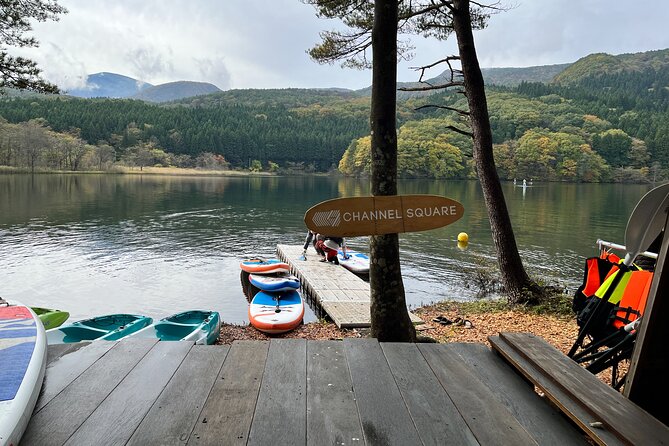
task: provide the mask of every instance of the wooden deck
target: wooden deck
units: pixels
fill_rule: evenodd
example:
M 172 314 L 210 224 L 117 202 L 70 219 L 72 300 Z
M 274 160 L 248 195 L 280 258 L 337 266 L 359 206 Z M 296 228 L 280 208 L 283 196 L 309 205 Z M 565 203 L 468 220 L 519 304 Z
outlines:
M 302 246 L 284 245 L 277 245 L 277 255 L 283 261 L 291 265 L 291 270 L 301 281 L 302 291 L 306 294 L 308 299 L 313 302 L 328 315 L 339 328 L 364 328 L 370 326 L 370 284 L 343 267 L 329 263 L 319 262 L 319 258 L 315 251 L 310 247 L 307 256 L 307 260 L 299 260 L 303 250 Z M 414 323 L 422 323 L 421 319 L 410 313 L 410 317 Z
M 582 432 L 549 405 L 532 387 L 484 344 L 379 344 L 375 339 L 348 339 L 344 341 L 311 341 L 291 339 L 264 341 L 237 341 L 230 346 L 197 346 L 183 342 L 160 342 L 130 339 L 114 343 L 103 342 L 49 347 L 49 362 L 43 391 L 21 445 L 158 445 L 177 444 L 200 445 L 446 445 L 568 445 L 587 444 Z

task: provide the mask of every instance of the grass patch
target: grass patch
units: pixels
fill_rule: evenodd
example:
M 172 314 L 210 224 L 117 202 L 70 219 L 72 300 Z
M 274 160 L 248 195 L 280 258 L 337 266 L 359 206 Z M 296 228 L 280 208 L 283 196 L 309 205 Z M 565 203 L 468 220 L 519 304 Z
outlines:
M 567 295 L 560 293 L 553 293 L 548 295 L 537 304 L 532 305 L 526 304 L 511 304 L 505 299 L 490 300 L 488 299 L 466 302 L 452 301 L 444 301 L 433 304 L 426 307 L 443 312 L 450 311 L 454 311 L 465 314 L 474 314 L 497 313 L 508 311 L 518 311 L 529 314 L 540 315 L 548 315 L 571 319 L 575 317 L 571 307 L 572 303 L 572 296 Z

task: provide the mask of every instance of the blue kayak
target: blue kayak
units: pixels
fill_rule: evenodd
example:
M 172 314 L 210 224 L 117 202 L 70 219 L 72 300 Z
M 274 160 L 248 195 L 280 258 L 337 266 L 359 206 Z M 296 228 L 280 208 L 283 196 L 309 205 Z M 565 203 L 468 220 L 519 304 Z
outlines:
M 98 340 L 116 341 L 144 328 L 152 323 L 152 318 L 140 315 L 120 314 L 112 314 L 79 321 L 53 329 L 47 330 L 47 340 L 49 345 L 56 344 Z
M 221 323 L 219 313 L 214 311 L 207 311 L 193 310 L 172 315 L 162 319 L 136 332 L 129 337 L 134 338 L 156 338 L 162 341 L 192 341 L 198 344 L 205 345 L 210 345 L 215 343 L 219 336 Z

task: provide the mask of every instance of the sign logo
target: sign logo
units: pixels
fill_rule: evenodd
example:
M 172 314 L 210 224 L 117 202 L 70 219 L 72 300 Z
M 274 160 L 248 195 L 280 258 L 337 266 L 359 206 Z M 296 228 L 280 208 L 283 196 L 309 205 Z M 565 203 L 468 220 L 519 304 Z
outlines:
M 335 227 L 339 226 L 341 219 L 341 212 L 338 210 L 331 210 L 333 211 L 315 212 L 313 215 L 312 220 L 313 224 L 319 227 Z
M 305 223 L 310 230 L 327 235 L 336 236 L 379 235 L 384 234 L 421 231 L 438 228 L 451 224 L 461 218 L 464 212 L 464 207 L 459 202 L 445 197 L 434 195 L 398 195 L 390 196 L 357 197 L 336 199 L 325 201 L 309 209 L 306 213 L 304 219 Z

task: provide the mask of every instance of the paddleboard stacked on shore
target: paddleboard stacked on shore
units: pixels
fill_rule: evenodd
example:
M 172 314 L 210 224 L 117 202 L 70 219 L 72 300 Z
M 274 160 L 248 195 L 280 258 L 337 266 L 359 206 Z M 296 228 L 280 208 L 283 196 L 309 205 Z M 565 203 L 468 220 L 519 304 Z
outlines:
M 42 323 L 30 308 L 17 303 L 9 304 L 0 297 L 0 445 L 17 445 L 29 421 L 41 388 L 45 371 L 47 347 L 45 331 Z
M 248 273 L 248 281 L 251 289 L 260 290 L 253 293 L 248 312 L 251 325 L 264 333 L 273 334 L 284 333 L 294 329 L 301 324 L 304 316 L 304 302 L 298 291 L 300 284 L 297 278 L 289 274 L 289 265 L 275 259 L 266 260 L 260 259 L 255 259 L 241 262 L 242 271 Z

